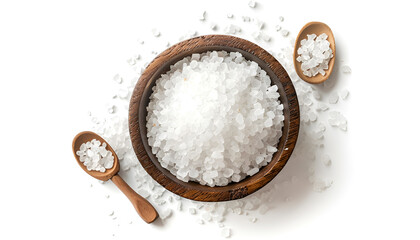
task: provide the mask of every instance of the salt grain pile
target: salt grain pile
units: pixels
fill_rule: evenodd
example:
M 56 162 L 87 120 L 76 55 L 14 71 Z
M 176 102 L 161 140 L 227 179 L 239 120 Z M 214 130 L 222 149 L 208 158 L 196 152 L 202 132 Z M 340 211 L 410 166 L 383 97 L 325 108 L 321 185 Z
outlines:
M 224 186 L 231 182 L 237 182 L 248 176 L 256 174 L 260 168 L 270 162 L 282 133 L 283 119 L 283 106 L 279 100 L 278 86 L 271 84 L 270 77 L 255 62 L 246 60 L 239 52 L 214 51 L 201 54 L 195 54 L 182 60 L 171 66 L 171 70 L 158 79 L 152 93 L 148 107 L 147 125 L 149 145 L 163 167 L 167 169 L 183 181 L 196 181 L 203 185 L 216 186 Z
M 101 142 L 95 139 L 92 140 L 85 143 L 81 144 L 80 149 L 76 153 L 79 157 L 80 162 L 84 164 L 89 171 L 93 170 L 97 171 L 104 172 L 108 169 L 112 168 L 114 161 L 114 157 L 111 151 L 106 150 L 106 144 L 104 141 L 101 146 Z
M 303 74 L 309 77 L 315 76 L 319 73 L 324 76 L 325 72 L 328 68 L 328 64 L 330 60 L 333 56 L 329 41 L 327 40 L 328 36 L 324 33 L 323 33 L 318 36 L 314 34 L 307 35 L 307 39 L 303 39 L 300 43 L 301 45 L 298 49 L 297 53 L 298 53 L 297 61 L 302 62 L 301 67 Z

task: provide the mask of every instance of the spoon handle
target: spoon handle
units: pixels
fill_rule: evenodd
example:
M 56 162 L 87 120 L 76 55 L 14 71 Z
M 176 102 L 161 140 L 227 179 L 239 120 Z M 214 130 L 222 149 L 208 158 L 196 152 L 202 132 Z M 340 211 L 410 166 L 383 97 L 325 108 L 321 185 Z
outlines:
M 135 192 L 118 174 L 115 174 L 111 179 L 114 183 L 126 196 L 131 202 L 139 215 L 145 222 L 150 223 L 154 221 L 158 216 L 158 214 L 154 207 L 145 199 Z

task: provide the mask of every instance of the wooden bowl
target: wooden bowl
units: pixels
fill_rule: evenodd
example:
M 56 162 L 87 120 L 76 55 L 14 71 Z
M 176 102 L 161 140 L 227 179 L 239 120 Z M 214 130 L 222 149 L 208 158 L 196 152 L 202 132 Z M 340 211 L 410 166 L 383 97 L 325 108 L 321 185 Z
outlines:
M 256 44 L 240 38 L 224 35 L 207 35 L 186 40 L 169 48 L 157 56 L 147 67 L 138 81 L 133 91 L 129 108 L 129 129 L 133 148 L 141 164 L 151 177 L 168 190 L 182 197 L 198 201 L 224 201 L 242 198 L 260 189 L 274 178 L 283 168 L 291 155 L 297 141 L 300 120 L 298 100 L 292 83 L 286 71 L 274 57 Z M 267 72 L 273 83 L 278 86 L 281 101 L 284 106 L 284 121 L 283 134 L 278 145 L 278 151 L 274 154 L 270 163 L 260 169 L 258 173 L 237 183 L 232 183 L 222 187 L 212 187 L 201 185 L 195 182 L 184 182 L 178 179 L 166 169 L 162 167 L 148 145 L 146 123 L 147 107 L 149 103 L 149 99 L 156 81 L 162 74 L 168 72 L 170 66 L 182 59 L 195 53 L 201 53 L 214 50 L 219 51 L 224 50 L 228 52 L 239 52 L 247 59 L 257 62 L 261 68 Z

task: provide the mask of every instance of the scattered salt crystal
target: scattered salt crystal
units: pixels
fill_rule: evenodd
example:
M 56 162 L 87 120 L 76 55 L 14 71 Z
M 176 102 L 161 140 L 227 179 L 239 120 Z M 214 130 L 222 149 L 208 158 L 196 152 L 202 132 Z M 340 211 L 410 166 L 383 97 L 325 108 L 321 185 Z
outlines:
M 315 91 L 312 92 L 313 97 L 317 100 L 320 100 L 321 98 L 321 96 L 319 92 Z
M 116 83 L 121 84 L 123 82 L 123 78 L 118 74 L 116 74 L 113 78 L 113 79 Z
M 244 22 L 250 22 L 251 20 L 252 19 L 248 16 L 242 16 L 243 23 Z
M 147 198 L 151 195 L 150 194 L 147 190 L 141 189 L 140 189 L 138 193 L 140 193 L 138 194 L 145 198 Z
M 289 35 L 289 31 L 284 29 L 282 30 L 281 31 L 281 35 L 285 37 L 287 37 Z
M 345 90 L 342 90 L 340 94 L 342 99 L 344 100 L 347 99 L 348 95 L 349 95 L 349 91 L 347 89 L 343 89 Z
M 341 130 L 346 131 L 347 129 L 347 121 L 345 117 L 340 113 L 337 111 L 332 111 L 330 112 L 329 113 L 329 117 L 328 121 L 331 126 L 340 128 Z
M 159 216 L 162 220 L 166 219 L 167 218 L 172 214 L 172 210 L 170 209 L 166 209 L 160 213 Z
M 211 30 L 212 29 L 213 30 L 217 30 L 217 24 L 213 23 L 210 25 Z
M 345 66 L 341 66 L 343 67 L 341 68 L 343 73 L 348 74 L 350 74 L 352 72 L 351 68 L 347 65 L 343 65 Z
M 250 2 L 249 0 L 248 6 L 251 8 L 255 8 L 257 4 L 255 1 L 251 0 Z
M 231 13 L 228 13 L 227 16 L 227 18 L 233 18 L 235 16 Z
M 222 228 L 225 226 L 223 223 L 219 223 L 219 227 Z
M 161 35 L 160 31 L 159 31 L 156 29 L 152 29 L 152 33 L 154 37 L 159 37 Z
M 258 219 L 254 217 L 249 219 L 252 223 L 255 223 L 257 220 Z
M 338 101 L 339 97 L 337 93 L 335 92 L 334 92 L 330 95 L 329 99 L 329 103 L 332 104 L 336 104 Z
M 268 206 L 264 204 L 262 204 L 259 209 L 259 213 L 263 215 L 269 210 Z
M 231 229 L 229 228 L 226 228 L 222 229 L 221 233 L 222 237 L 229 238 L 231 235 Z
M 193 215 L 197 214 L 196 213 L 196 209 L 194 208 L 189 208 L 189 213 Z
M 284 17 L 282 16 L 279 17 L 280 22 L 283 22 L 284 21 Z
M 329 155 L 325 155 L 323 158 L 323 160 L 322 160 L 324 165 L 326 166 L 330 166 L 331 164 L 331 159 Z
M 207 15 L 206 11 L 205 11 L 201 12 L 201 13 L 199 17 L 200 22 L 201 21 L 204 21 L 206 19 L 206 15 Z
M 108 111 L 110 114 L 115 113 L 115 108 L 117 108 L 113 105 L 109 107 L 108 106 Z
M 275 27 L 276 31 L 279 31 L 283 28 L 279 25 L 276 25 Z
M 209 212 L 205 212 L 202 216 L 203 220 L 207 221 L 208 222 L 212 220 L 212 217 L 210 213 Z
M 318 111 L 325 111 L 329 109 L 328 105 L 327 105 L 324 103 L 319 103 L 316 109 Z
M 242 210 L 239 206 L 238 208 L 234 208 L 233 211 L 235 214 L 240 215 L 242 214 Z
M 109 216 L 113 216 L 114 215 L 114 211 L 111 211 L 109 214 Z
M 224 31 L 225 31 L 226 34 L 236 34 L 240 32 L 241 32 L 241 31 L 240 27 L 239 27 L 235 25 L 231 24 L 227 26 Z
M 262 30 L 264 28 L 265 24 L 263 21 L 257 20 L 255 22 L 257 26 L 258 29 Z
M 201 219 L 197 219 L 197 223 L 202 225 L 203 223 L 204 225 L 204 221 Z

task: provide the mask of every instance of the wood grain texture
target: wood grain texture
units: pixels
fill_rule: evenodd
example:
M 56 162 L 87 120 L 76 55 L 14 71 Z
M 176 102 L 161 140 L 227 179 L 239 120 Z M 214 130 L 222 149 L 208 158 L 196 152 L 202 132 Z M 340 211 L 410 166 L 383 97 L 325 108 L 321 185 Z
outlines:
M 140 216 L 145 222 L 150 223 L 156 220 L 158 216 L 158 214 L 154 207 L 145 199 L 134 191 L 118 174 L 115 174 L 111 179 L 114 183 L 126 196 L 129 199 L 133 205 L 135 209 Z
M 294 48 L 293 59 L 295 70 L 299 77 L 303 80 L 309 83 L 316 84 L 322 83 L 328 79 L 332 72 L 334 67 L 336 51 L 335 42 L 334 36 L 331 29 L 325 23 L 319 22 L 309 22 L 301 29 L 296 39 Z M 302 39 L 307 39 L 307 35 L 311 34 L 315 34 L 318 36 L 324 32 L 328 37 L 327 39 L 330 43 L 330 47 L 332 50 L 333 57 L 330 59 L 327 70 L 325 70 L 325 75 L 318 74 L 312 77 L 309 77 L 303 74 L 301 67 L 302 63 L 297 61 L 296 59 L 298 56 L 297 51 L 301 44 L 300 43 Z
M 140 216 L 145 222 L 150 223 L 154 221 L 158 216 L 158 214 L 153 206 L 145 199 L 134 191 L 118 174 L 120 167 L 119 163 L 119 159 L 117 155 L 114 151 L 112 147 L 100 136 L 93 132 L 88 131 L 84 131 L 76 135 L 73 141 L 72 145 L 72 149 L 75 157 L 80 167 L 87 173 L 93 177 L 100 180 L 105 181 L 111 179 L 114 183 L 126 196 L 130 200 L 134 207 L 137 212 Z M 80 161 L 80 157 L 76 153 L 80 148 L 81 144 L 88 142 L 94 139 L 98 140 L 102 143 L 106 143 L 106 149 L 111 152 L 114 157 L 114 165 L 110 169 L 106 169 L 103 173 L 99 171 L 89 171 L 85 165 Z
M 133 91 L 129 108 L 129 129 L 133 147 L 138 159 L 144 168 L 157 182 L 170 191 L 183 197 L 198 201 L 224 201 L 242 198 L 258 190 L 274 178 L 284 167 L 293 151 L 297 140 L 300 121 L 298 100 L 292 83 L 286 71 L 274 57 L 256 44 L 240 38 L 224 35 L 207 35 L 186 40 L 169 48 L 157 56 L 147 67 L 138 81 Z M 147 113 L 146 109 L 155 82 L 161 75 L 169 70 L 170 65 L 194 53 L 201 53 L 214 50 L 218 51 L 223 50 L 230 52 L 240 52 L 247 59 L 257 62 L 261 68 L 267 72 L 273 83 L 278 86 L 281 101 L 284 105 L 284 121 L 283 134 L 278 145 L 279 150 L 275 153 L 271 162 L 256 174 L 237 183 L 232 183 L 222 187 L 214 187 L 204 186 L 194 182 L 186 183 L 178 179 L 167 170 L 162 167 L 147 142 L 146 117 Z

